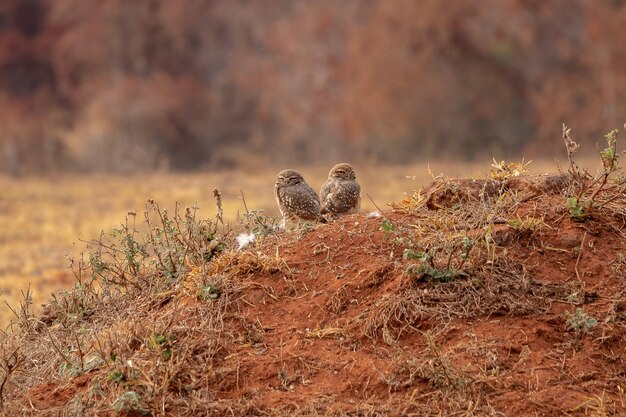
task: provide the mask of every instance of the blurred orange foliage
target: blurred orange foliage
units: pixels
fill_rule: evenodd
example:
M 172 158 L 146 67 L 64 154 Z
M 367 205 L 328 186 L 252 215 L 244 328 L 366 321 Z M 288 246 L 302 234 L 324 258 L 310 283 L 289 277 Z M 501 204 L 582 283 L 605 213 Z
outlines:
M 604 131 L 622 124 L 626 110 L 625 0 L 597 2 L 589 0 L 499 0 L 442 2 L 438 0 L 271 1 L 207 0 L 177 2 L 164 0 L 3 0 L 0 9 L 0 171 L 16 175 L 57 171 L 135 172 L 162 169 L 231 168 L 257 164 L 330 163 L 341 159 L 398 162 L 411 162 L 432 157 L 535 156 L 561 152 L 560 125 L 565 121 L 578 133 L 580 142 L 595 143 Z

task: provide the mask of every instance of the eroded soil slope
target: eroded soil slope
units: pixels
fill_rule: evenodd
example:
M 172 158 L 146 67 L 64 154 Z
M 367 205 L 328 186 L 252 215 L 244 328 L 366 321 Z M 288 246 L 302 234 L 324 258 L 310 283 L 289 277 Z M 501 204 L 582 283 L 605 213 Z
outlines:
M 86 278 L 95 271 L 93 261 L 85 270 L 81 286 L 51 303 L 40 317 L 24 316 L 3 344 L 5 366 L 17 363 L 4 391 L 5 414 L 10 415 L 195 415 L 508 415 L 626 415 L 626 274 L 624 212 L 619 199 L 583 219 L 573 217 L 566 203 L 568 178 L 529 178 L 503 182 L 440 181 L 377 216 L 362 214 L 347 216 L 329 224 L 267 234 L 266 220 L 257 216 L 246 226 L 259 234 L 254 244 L 241 250 L 224 249 L 223 244 L 188 247 L 177 269 L 163 255 L 151 256 L 157 266 L 136 267 L 133 277 L 129 263 L 120 262 L 122 273 L 109 264 L 95 276 L 111 276 L 111 281 L 94 287 Z M 194 227 L 188 211 L 180 241 L 191 246 Z M 167 264 L 169 273 L 154 272 Z

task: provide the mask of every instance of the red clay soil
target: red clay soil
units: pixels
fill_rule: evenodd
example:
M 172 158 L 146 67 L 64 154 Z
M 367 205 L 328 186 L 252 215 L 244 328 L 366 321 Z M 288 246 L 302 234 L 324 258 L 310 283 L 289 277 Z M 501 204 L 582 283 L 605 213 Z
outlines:
M 80 390 L 85 388 L 93 377 L 89 374 L 85 374 L 74 378 L 66 384 L 62 385 L 57 383 L 47 382 L 36 386 L 29 391 L 29 399 L 34 409 L 44 409 L 61 406 L 68 403 L 76 394 Z
M 271 236 L 238 257 L 240 279 L 252 280 L 237 314 L 247 319 L 231 323 L 240 329 L 241 338 L 221 352 L 219 376 L 207 371 L 215 401 L 249 402 L 249 408 L 239 408 L 233 415 L 238 415 L 290 415 L 473 415 L 540 416 L 626 415 L 626 284 L 625 242 L 622 230 L 594 222 L 576 223 L 562 210 L 563 199 L 555 198 L 543 206 L 555 208 L 537 214 L 532 200 L 519 205 L 515 214 L 522 217 L 531 213 L 543 218 L 546 226 L 535 237 L 521 236 L 505 223 L 498 223 L 490 232 L 502 261 L 518 273 L 514 281 L 493 263 L 491 294 L 472 294 L 479 286 L 470 283 L 472 270 L 490 270 L 488 254 L 475 258 L 486 262 L 467 266 L 470 276 L 459 275 L 447 283 L 406 272 L 416 261 L 402 258 L 407 236 L 415 236 L 427 217 L 390 211 L 383 215 L 395 228 L 381 231 L 381 218 L 367 218 L 365 214 L 352 215 L 305 232 L 285 232 Z M 88 373 L 67 383 L 46 382 L 31 389 L 27 397 L 38 411 L 64 404 L 91 379 Z M 191 297 L 178 304 L 181 316 L 193 321 L 196 303 L 205 302 Z M 261 272 L 256 266 L 259 258 L 280 259 L 283 267 Z M 419 297 L 427 302 L 423 311 L 407 311 L 410 301 Z M 461 230 L 461 234 L 479 236 L 486 230 Z M 467 291 L 461 298 L 446 289 Z
M 245 296 L 250 303 L 248 314 L 263 329 L 264 337 L 260 343 L 245 345 L 227 355 L 226 360 L 238 372 L 236 382 L 221 387 L 219 398 L 263 398 L 264 405 L 270 408 L 292 403 L 297 407 L 325 396 L 332 397 L 333 407 L 350 409 L 356 403 L 389 404 L 390 415 L 410 413 L 413 407 L 404 400 L 433 391 L 426 380 L 418 380 L 407 387 L 393 388 L 384 379 L 401 362 L 419 358 L 427 344 L 422 332 L 441 326 L 427 319 L 409 325 L 391 346 L 378 339 L 352 336 L 358 313 L 371 309 L 388 294 L 392 296 L 409 284 L 401 251 L 380 229 L 380 219 L 367 219 L 361 214 L 342 219 L 332 226 L 318 228 L 293 245 L 278 247 L 279 255 L 295 273 L 290 281 L 273 275 L 254 275 L 258 287 Z M 484 378 L 488 401 L 494 409 L 507 416 L 585 414 L 600 410 L 609 415 L 626 415 L 624 391 L 626 387 L 625 340 L 626 308 L 624 274 L 616 275 L 609 266 L 625 251 L 623 241 L 602 230 L 591 230 L 564 218 L 559 229 L 548 232 L 543 250 L 529 249 L 519 244 L 512 245 L 511 256 L 522 259 L 535 279 L 548 283 L 565 283 L 577 280 L 577 270 L 583 285 L 582 308 L 600 323 L 588 334 L 581 337 L 566 329 L 565 312 L 575 310 L 571 302 L 552 302 L 548 312 L 520 317 L 498 313 L 467 319 L 453 319 L 442 328 L 438 340 L 442 352 L 449 353 L 455 367 Z M 329 301 L 340 291 L 342 303 L 338 313 L 329 311 Z M 412 224 L 412 217 L 387 213 L 393 223 Z M 322 338 L 315 336 L 315 329 L 348 329 Z M 271 288 L 277 299 L 272 298 L 264 288 Z

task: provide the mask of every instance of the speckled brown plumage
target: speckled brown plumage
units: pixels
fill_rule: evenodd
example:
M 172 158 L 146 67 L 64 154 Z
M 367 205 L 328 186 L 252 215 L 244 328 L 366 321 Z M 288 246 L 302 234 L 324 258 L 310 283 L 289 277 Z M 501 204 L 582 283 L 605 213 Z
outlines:
M 288 169 L 280 172 L 277 177 L 275 185 L 275 197 L 284 222 L 284 226 L 293 226 L 305 221 L 316 221 L 320 220 L 320 200 L 317 194 L 305 181 L 303 177 L 298 171 L 292 169 Z
M 361 200 L 360 193 L 360 186 L 357 182 L 355 173 L 353 167 L 349 164 L 345 163 L 341 163 L 334 166 L 329 173 L 328 179 L 322 187 L 320 192 L 321 202 L 321 214 L 326 214 L 337 215 L 357 213 L 360 209 Z

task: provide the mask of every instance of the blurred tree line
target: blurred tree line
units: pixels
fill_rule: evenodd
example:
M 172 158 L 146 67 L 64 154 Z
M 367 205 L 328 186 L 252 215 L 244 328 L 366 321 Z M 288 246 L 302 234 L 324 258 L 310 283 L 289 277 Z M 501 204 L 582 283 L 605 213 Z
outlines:
M 157 169 L 236 168 L 260 164 L 325 163 L 342 159 L 400 163 L 433 158 L 473 158 L 487 155 L 512 156 L 561 153 L 560 126 L 564 121 L 573 127 L 577 141 L 595 143 L 604 131 L 624 123 L 626 107 L 626 0 L 454 0 L 355 0 L 345 1 L 323 0 L 1 0 L 0 5 L 0 171 L 14 175 L 66 171 L 132 172 Z

